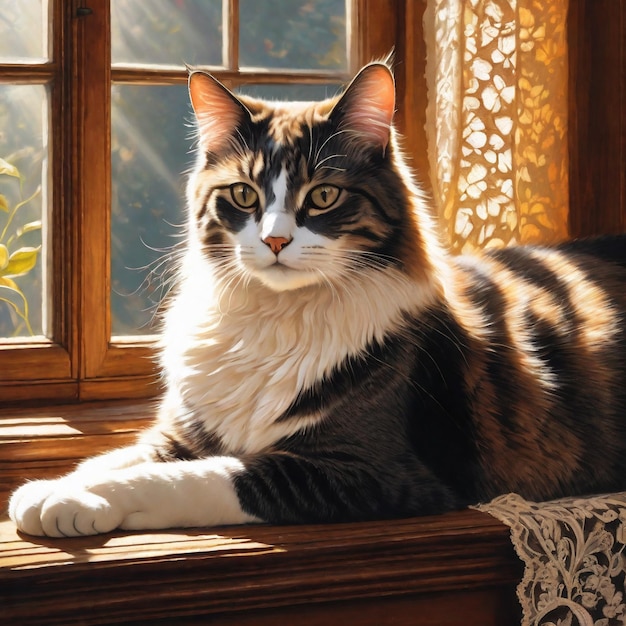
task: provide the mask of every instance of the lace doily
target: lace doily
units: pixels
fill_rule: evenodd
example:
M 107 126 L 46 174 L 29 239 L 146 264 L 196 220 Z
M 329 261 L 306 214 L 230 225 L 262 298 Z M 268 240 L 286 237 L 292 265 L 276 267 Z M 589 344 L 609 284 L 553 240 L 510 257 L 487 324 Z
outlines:
M 580 498 L 570 498 L 543 503 L 529 502 L 515 494 L 501 496 L 489 503 L 476 506 L 477 510 L 489 513 L 510 527 L 512 541 L 518 555 L 525 564 L 524 576 L 517 590 L 523 613 L 522 626 L 616 626 L 626 624 L 626 606 L 624 602 L 626 571 L 626 491 L 609 495 Z

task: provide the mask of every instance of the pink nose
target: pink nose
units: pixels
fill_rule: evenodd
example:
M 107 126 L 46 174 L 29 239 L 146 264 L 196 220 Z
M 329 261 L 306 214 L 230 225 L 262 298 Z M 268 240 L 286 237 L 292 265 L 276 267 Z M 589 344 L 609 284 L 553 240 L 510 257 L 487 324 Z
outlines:
M 263 241 L 270 248 L 274 254 L 278 255 L 281 250 L 289 244 L 291 240 L 283 237 L 278 237 L 269 236 L 263 239 Z

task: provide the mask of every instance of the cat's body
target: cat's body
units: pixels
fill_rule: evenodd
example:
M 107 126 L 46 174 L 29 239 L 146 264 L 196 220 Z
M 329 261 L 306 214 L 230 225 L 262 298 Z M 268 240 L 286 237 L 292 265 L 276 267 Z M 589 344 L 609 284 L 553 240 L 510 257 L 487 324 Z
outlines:
M 394 106 L 393 79 L 384 64 L 366 66 L 342 97 L 316 104 L 275 105 L 233 96 L 204 73 L 191 75 L 190 90 L 200 129 L 200 160 L 189 184 L 189 235 L 175 296 L 165 316 L 161 360 L 167 387 L 155 426 L 135 446 L 89 460 L 64 479 L 26 484 L 11 497 L 10 516 L 24 532 L 55 536 L 100 533 L 116 528 L 156 528 L 265 521 L 282 523 L 353 520 L 437 513 L 513 491 L 534 499 L 626 488 L 626 236 L 549 248 L 510 248 L 475 257 L 450 257 L 440 247 L 426 207 L 401 159 L 391 127 Z

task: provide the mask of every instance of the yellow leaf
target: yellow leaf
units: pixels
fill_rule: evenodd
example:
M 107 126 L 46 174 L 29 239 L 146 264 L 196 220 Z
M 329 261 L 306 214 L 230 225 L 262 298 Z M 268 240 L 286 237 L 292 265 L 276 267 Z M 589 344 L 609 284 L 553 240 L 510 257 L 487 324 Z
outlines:
M 21 237 L 23 234 L 34 231 L 41 230 L 42 226 L 41 220 L 36 220 L 26 224 L 17 230 L 16 235 L 17 237 Z
M 9 260 L 9 253 L 7 248 L 4 244 L 0 244 L 0 271 L 4 270 L 8 264 Z
M 20 177 L 19 170 L 14 166 L 9 163 L 4 159 L 0 158 L 0 174 L 4 174 L 18 178 Z
M 16 291 L 20 291 L 18 286 L 14 281 L 9 278 L 0 276 L 0 286 L 4 286 Z
M 7 199 L 4 195 L 0 194 L 0 211 L 7 212 L 9 212 L 9 208 Z
M 35 266 L 40 248 L 24 247 L 16 251 L 10 255 L 8 264 L 6 266 L 2 271 L 2 275 L 12 277 L 27 274 Z

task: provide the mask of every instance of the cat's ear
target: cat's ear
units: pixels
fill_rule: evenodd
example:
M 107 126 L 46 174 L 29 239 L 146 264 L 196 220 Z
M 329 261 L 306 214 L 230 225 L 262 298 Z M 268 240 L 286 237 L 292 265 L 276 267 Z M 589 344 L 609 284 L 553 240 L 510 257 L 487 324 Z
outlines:
M 384 153 L 389 141 L 392 121 L 395 110 L 395 85 L 392 72 L 385 63 L 373 63 L 364 67 L 352 81 L 331 112 L 330 119 L 337 124 L 340 130 L 350 133 L 352 140 L 372 146 L 381 148 Z
M 215 153 L 224 148 L 235 134 L 240 124 L 245 120 L 250 118 L 250 114 L 246 107 L 221 83 L 210 75 L 200 71 L 193 71 L 189 77 L 189 90 L 190 98 L 198 124 L 200 144 L 205 151 Z

